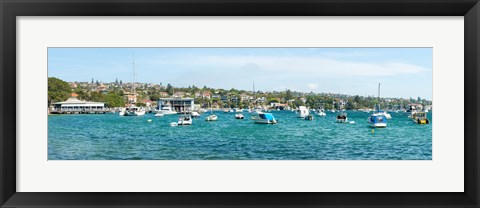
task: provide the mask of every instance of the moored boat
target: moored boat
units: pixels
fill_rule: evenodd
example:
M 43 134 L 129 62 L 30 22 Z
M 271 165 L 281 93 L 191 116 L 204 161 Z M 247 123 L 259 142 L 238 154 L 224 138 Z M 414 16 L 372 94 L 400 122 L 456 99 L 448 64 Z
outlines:
M 235 116 L 236 119 L 244 119 L 244 117 L 242 113 L 237 113 Z
M 304 118 L 309 115 L 309 110 L 304 106 L 299 106 L 298 111 L 297 109 L 298 117 L 300 118 Z
M 258 117 L 257 117 L 253 119 L 255 123 L 264 124 L 274 124 L 278 123 L 278 122 L 273 115 L 274 114 L 269 113 L 265 113 L 261 112 L 262 113 L 258 113 Z
M 208 116 L 205 118 L 205 121 L 216 121 L 217 120 L 217 116 L 214 114 L 212 114 Z
M 128 107 L 122 112 L 118 115 L 129 116 L 141 116 L 145 115 L 146 112 L 145 109 L 136 106 L 132 104 Z
M 426 113 L 424 112 L 412 112 L 411 118 L 415 123 L 420 124 L 429 124 L 430 122 L 427 117 Z
M 178 125 L 192 125 L 193 121 L 192 123 L 192 119 L 191 115 L 184 114 L 184 115 L 179 116 L 178 123 L 177 121 Z
M 198 112 L 194 111 L 192 113 L 191 111 L 191 116 L 194 118 L 199 118 L 200 116 L 200 114 Z
M 376 128 L 386 128 L 387 124 L 387 118 L 385 114 L 388 114 L 385 112 L 380 112 L 380 107 L 378 103 L 375 106 L 375 108 L 376 112 L 372 114 L 367 118 L 367 122 L 369 123 L 371 127 Z M 380 102 L 380 84 L 379 82 L 378 89 L 378 102 Z
M 341 110 L 339 114 L 337 114 L 336 118 L 336 122 L 339 123 L 348 123 L 348 119 L 347 114 L 346 112 L 341 112 Z
M 387 125 L 386 121 L 387 119 L 383 113 L 374 113 L 367 118 L 367 122 L 369 123 L 371 127 L 376 128 L 385 128 Z
M 326 116 L 326 112 L 325 114 L 324 109 L 320 109 L 317 114 L 317 115 L 322 116 Z
M 305 120 L 314 120 L 314 116 L 313 115 L 309 115 L 305 117 Z

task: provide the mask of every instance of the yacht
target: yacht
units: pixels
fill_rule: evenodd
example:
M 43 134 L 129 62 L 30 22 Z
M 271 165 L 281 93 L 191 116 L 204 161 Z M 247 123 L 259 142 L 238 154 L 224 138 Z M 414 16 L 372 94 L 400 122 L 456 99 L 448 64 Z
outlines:
M 160 113 L 164 115 L 168 115 L 177 114 L 177 112 L 173 110 L 172 110 L 171 106 L 170 106 L 166 105 L 168 106 L 163 106 L 161 109 L 156 111 L 156 113 Z
M 145 115 L 146 112 L 144 108 L 138 107 L 133 104 L 128 107 L 122 110 L 119 114 L 119 115 L 124 116 L 141 116 Z

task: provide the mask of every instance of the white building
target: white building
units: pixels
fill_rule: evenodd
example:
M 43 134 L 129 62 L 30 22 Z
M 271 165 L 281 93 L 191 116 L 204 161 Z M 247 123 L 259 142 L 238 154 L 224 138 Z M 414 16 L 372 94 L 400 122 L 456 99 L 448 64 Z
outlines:
M 104 113 L 105 111 L 105 103 L 99 102 L 94 102 L 79 100 L 77 97 L 73 96 L 64 101 L 65 102 L 58 102 L 53 104 L 53 107 L 51 113 L 63 114 L 68 113 L 66 114 L 77 113 Z

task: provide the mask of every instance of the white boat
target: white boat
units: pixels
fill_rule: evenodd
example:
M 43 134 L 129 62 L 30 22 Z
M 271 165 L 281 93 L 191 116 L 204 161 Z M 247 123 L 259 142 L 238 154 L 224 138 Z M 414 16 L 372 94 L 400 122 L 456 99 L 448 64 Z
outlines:
M 213 111 L 211 101 L 210 102 L 210 115 L 205 118 L 205 121 L 216 121 L 217 119 L 217 117 L 214 113 L 213 115 Z
M 213 114 L 210 115 L 205 118 L 205 121 L 216 121 L 217 120 L 217 116 Z
M 235 116 L 236 119 L 244 119 L 244 117 L 242 113 L 237 113 Z
M 333 109 L 329 110 L 333 113 L 337 112 Z
M 339 113 L 336 117 L 336 122 L 339 123 L 348 123 L 348 119 L 347 114 L 348 113 L 343 112 Z
M 317 114 L 317 115 L 322 116 L 326 116 L 326 114 L 323 109 L 320 109 Z
M 387 119 L 391 119 L 392 118 L 390 114 L 385 111 L 382 113 L 386 118 Z
M 200 114 L 197 112 L 193 111 L 192 113 L 191 111 L 191 115 L 193 118 L 197 118 L 200 117 Z
M 156 117 L 162 117 L 165 115 L 161 113 L 157 113 L 153 116 Z
M 193 121 L 191 116 L 189 115 L 184 114 L 184 115 L 179 116 L 178 123 L 177 121 L 178 125 L 192 125 L 193 122 L 191 121 Z
M 304 118 L 309 115 L 309 110 L 304 106 L 299 106 L 297 113 L 298 113 L 298 117 L 300 118 Z
M 125 112 L 125 109 L 124 108 L 120 108 L 119 110 L 119 114 L 120 116 L 124 116 Z
M 123 116 L 141 116 L 145 115 L 145 111 L 146 112 L 144 108 L 138 107 L 132 104 L 123 111 Z
M 377 104 L 375 105 L 376 113 L 371 114 L 367 119 L 367 121 L 370 125 L 371 127 L 376 128 L 386 128 L 387 124 L 387 117 L 385 116 L 386 112 L 380 112 L 380 108 L 379 104 Z M 379 82 L 378 89 L 378 102 L 380 102 L 380 84 Z
M 134 102 L 132 102 L 127 108 L 122 111 L 124 112 L 120 112 L 119 115 L 124 116 L 141 116 L 145 115 L 146 111 L 142 106 L 141 108 L 134 105 Z M 134 56 L 132 62 L 133 79 L 133 83 L 135 83 L 135 73 L 134 68 L 135 70 Z M 135 88 L 134 86 L 133 89 L 133 94 L 136 95 Z
M 156 111 L 156 113 L 160 113 L 164 115 L 168 115 L 177 114 L 177 112 L 173 110 L 172 110 L 171 106 L 165 106 L 163 107 L 159 110 Z
M 265 113 L 261 112 L 262 113 L 259 113 L 257 117 L 253 119 L 255 123 L 264 124 L 274 124 L 278 123 L 278 122 L 273 115 L 274 114 L 269 113 Z
M 374 113 L 367 118 L 367 122 L 369 123 L 371 127 L 376 128 L 385 128 L 387 125 L 386 120 L 387 122 L 387 119 L 384 114 L 379 112 L 380 113 Z

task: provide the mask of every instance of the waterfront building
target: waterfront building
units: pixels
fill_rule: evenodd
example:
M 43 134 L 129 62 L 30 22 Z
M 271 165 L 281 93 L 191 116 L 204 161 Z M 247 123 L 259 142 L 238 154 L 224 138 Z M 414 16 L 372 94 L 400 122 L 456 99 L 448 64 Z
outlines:
M 72 92 L 72 97 L 68 98 L 66 101 L 62 102 L 53 103 L 53 108 L 52 106 L 51 113 L 54 114 L 88 114 L 101 113 L 105 113 L 105 103 L 101 102 L 92 102 L 88 101 L 80 100 L 77 98 L 77 94 L 73 93 Z
M 190 112 L 194 110 L 194 98 L 160 98 L 158 101 L 158 105 L 157 109 L 162 109 L 165 107 L 169 107 L 173 110 L 177 112 Z

